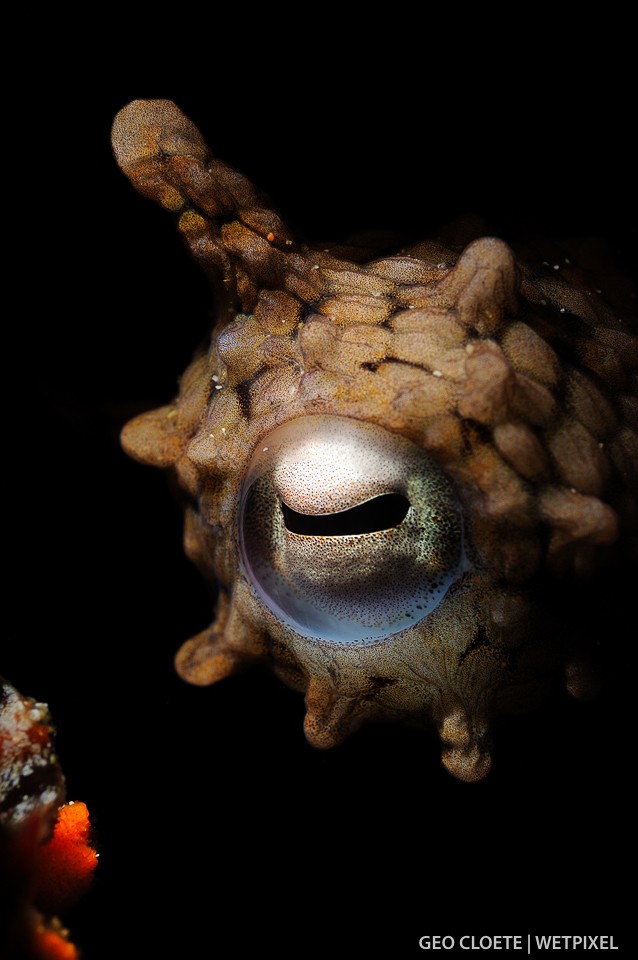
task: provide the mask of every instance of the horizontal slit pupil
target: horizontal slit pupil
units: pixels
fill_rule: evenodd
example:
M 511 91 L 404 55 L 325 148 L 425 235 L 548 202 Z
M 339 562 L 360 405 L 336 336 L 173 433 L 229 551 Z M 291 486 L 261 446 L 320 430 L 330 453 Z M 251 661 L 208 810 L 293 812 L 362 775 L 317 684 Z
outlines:
M 345 511 L 322 515 L 310 515 L 298 513 L 281 501 L 281 507 L 286 528 L 293 533 L 309 536 L 344 536 L 370 533 L 390 529 L 399 525 L 407 514 L 410 504 L 407 498 L 400 494 L 385 494 Z

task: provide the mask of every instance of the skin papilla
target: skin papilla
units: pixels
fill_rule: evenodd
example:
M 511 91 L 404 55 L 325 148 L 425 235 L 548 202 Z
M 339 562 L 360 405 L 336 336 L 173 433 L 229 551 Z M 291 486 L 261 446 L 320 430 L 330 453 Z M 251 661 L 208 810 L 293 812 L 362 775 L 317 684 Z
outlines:
M 557 595 L 573 603 L 573 584 L 630 562 L 635 550 L 638 480 L 637 393 L 638 343 L 612 285 L 605 296 L 572 256 L 546 262 L 517 254 L 502 240 L 488 236 L 435 239 L 393 253 L 344 245 L 315 249 L 295 238 L 259 190 L 212 155 L 198 131 L 173 102 L 135 101 L 118 113 L 112 130 L 116 161 L 138 191 L 171 212 L 188 247 L 213 282 L 217 317 L 208 348 L 196 354 L 172 403 L 130 421 L 121 435 L 125 451 L 141 462 L 170 470 L 184 495 L 185 551 L 205 576 L 219 585 L 214 623 L 183 645 L 175 660 L 181 677 L 195 684 L 213 684 L 253 661 L 267 662 L 286 683 L 306 694 L 305 736 L 315 747 L 334 747 L 368 720 L 401 720 L 435 725 L 441 736 L 443 764 L 460 780 L 479 781 L 491 768 L 489 724 L 496 713 L 534 707 L 557 671 L 564 669 L 570 694 L 588 697 L 587 646 L 549 610 Z M 427 568 L 442 598 L 424 617 L 387 635 L 349 642 L 298 627 L 284 600 L 270 601 L 242 555 L 244 510 L 270 510 L 263 537 L 272 541 L 277 578 L 302 569 L 288 558 L 310 555 L 314 572 L 351 547 L 362 569 L 376 569 L 369 557 L 381 542 L 379 533 L 364 532 L 359 540 L 290 532 L 278 512 L 277 496 L 291 509 L 277 462 L 264 466 L 264 492 L 247 497 L 245 481 L 274 431 L 298 419 L 319 417 L 334 431 L 335 417 L 374 426 L 419 448 L 425 466 L 450 485 L 450 529 L 463 529 L 459 548 L 444 553 L 446 568 Z M 325 517 L 330 508 L 312 505 L 317 488 L 303 480 L 310 502 L 300 513 Z M 338 500 L 350 480 L 343 479 L 327 492 Z M 380 492 L 399 494 L 405 490 L 400 480 Z M 361 590 L 379 591 L 378 575 Z M 392 563 L 384 574 L 392 591 Z M 313 603 L 316 579 L 306 588 Z

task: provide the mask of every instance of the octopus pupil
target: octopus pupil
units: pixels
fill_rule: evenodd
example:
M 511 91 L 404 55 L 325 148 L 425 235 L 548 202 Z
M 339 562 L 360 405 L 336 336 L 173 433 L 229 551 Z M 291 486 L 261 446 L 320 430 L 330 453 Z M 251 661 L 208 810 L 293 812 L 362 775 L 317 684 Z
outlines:
M 345 511 L 321 515 L 309 515 L 296 512 L 282 501 L 280 504 L 286 528 L 292 533 L 308 536 L 344 536 L 359 535 L 387 530 L 397 526 L 403 521 L 410 507 L 409 499 L 400 494 L 385 494 Z

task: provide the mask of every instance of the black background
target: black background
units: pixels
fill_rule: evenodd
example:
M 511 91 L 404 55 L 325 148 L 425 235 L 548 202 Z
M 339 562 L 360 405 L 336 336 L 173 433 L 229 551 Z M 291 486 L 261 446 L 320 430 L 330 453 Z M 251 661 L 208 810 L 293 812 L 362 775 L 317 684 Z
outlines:
M 406 24 L 368 46 L 359 34 L 345 40 L 329 30 L 319 46 L 301 31 L 283 52 L 256 31 L 249 51 L 237 33 L 196 43 L 200 71 L 170 69 L 166 47 L 151 69 L 130 80 L 121 67 L 138 63 L 133 45 L 112 45 L 108 62 L 63 51 L 35 65 L 38 95 L 22 93 L 6 104 L 11 169 L 7 189 L 7 284 L 4 418 L 6 506 L 4 675 L 21 691 L 51 705 L 70 797 L 88 802 L 101 859 L 93 890 L 65 917 L 87 960 L 117 956 L 229 957 L 275 950 L 280 956 L 417 956 L 422 934 L 580 933 L 625 935 L 622 869 L 631 830 L 628 713 L 622 685 L 609 687 L 595 704 L 578 705 L 558 695 L 542 714 L 497 724 L 494 767 L 487 780 L 472 786 L 455 781 L 441 768 L 436 737 L 388 727 L 365 729 L 336 751 L 316 752 L 302 737 L 303 700 L 266 673 L 246 673 L 213 688 L 192 689 L 174 675 L 171 659 L 181 642 L 211 621 L 211 600 L 181 552 L 181 521 L 162 474 L 128 461 L 118 447 L 118 432 L 129 415 L 169 401 L 192 351 L 207 329 L 211 303 L 206 282 L 184 251 L 170 217 L 137 195 L 116 167 L 108 140 L 115 112 L 134 97 L 171 98 L 197 123 L 215 153 L 266 189 L 285 219 L 309 239 L 334 239 L 363 228 L 395 228 L 423 237 L 464 211 L 480 212 L 505 239 L 528 232 L 602 234 L 631 265 L 635 241 L 634 110 L 629 111 L 622 50 L 600 67 L 608 43 L 594 29 L 567 45 L 547 29 L 527 47 L 510 35 L 506 50 L 479 48 L 469 61 L 449 37 L 420 37 L 406 50 Z M 631 632 L 620 615 L 609 633 Z

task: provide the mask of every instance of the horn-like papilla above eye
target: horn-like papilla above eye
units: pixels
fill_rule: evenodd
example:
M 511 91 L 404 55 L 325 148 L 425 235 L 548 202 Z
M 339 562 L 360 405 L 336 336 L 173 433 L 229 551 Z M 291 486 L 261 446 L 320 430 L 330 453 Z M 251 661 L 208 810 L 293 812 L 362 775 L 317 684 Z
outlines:
M 415 625 L 437 607 L 464 567 L 463 539 L 460 509 L 450 484 L 435 462 L 417 444 L 373 424 L 344 417 L 317 415 L 295 419 L 274 430 L 258 446 L 249 465 L 240 495 L 239 522 L 241 553 L 245 571 L 261 599 L 279 619 L 303 636 L 339 643 L 375 641 Z

